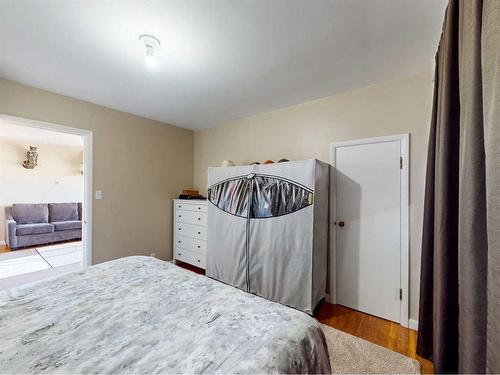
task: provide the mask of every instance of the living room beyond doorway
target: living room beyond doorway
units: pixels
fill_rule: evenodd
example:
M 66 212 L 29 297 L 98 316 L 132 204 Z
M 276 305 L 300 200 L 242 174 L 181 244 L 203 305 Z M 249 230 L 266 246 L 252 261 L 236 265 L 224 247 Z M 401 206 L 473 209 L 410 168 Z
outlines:
M 26 125 L 19 119 L 2 116 L 0 120 L 0 289 L 17 286 L 35 280 L 81 269 L 86 263 L 86 254 L 84 236 L 85 210 L 84 193 L 85 187 L 84 148 L 84 135 L 73 134 L 62 127 L 61 131 L 57 131 L 57 124 L 53 131 L 50 126 L 28 120 Z

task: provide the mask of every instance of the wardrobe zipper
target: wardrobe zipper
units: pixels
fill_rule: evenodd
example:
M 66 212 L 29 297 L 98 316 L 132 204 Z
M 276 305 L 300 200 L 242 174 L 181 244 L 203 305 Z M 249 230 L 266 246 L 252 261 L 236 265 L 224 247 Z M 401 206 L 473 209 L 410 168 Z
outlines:
M 246 276 L 247 292 L 250 292 L 250 288 L 249 265 L 249 252 L 250 230 L 250 221 L 251 205 L 253 193 L 254 177 L 249 176 L 250 184 L 249 194 L 247 203 L 246 236 L 245 234 L 246 240 L 246 246 L 245 250 L 246 254 Z

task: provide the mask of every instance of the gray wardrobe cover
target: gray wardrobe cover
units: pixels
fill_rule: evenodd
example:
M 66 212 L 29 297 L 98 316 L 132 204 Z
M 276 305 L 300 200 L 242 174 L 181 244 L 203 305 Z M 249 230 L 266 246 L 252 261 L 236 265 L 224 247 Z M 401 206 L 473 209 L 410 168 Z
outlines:
M 312 313 L 318 302 L 325 296 L 327 267 L 327 244 L 329 193 L 329 165 L 315 160 L 307 160 L 274 164 L 212 168 L 208 168 L 208 234 L 206 275 L 262 297 Z

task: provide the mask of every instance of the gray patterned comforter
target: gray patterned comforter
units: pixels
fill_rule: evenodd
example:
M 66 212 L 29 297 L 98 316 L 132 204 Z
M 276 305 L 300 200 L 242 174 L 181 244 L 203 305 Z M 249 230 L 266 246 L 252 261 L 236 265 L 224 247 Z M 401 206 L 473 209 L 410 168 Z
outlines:
M 180 268 L 169 263 L 146 257 L 128 257 L 90 267 L 83 271 L 0 292 L 0 373 L 260 373 L 281 372 L 296 373 L 331 372 L 325 338 L 317 322 L 305 313 L 274 303 Z

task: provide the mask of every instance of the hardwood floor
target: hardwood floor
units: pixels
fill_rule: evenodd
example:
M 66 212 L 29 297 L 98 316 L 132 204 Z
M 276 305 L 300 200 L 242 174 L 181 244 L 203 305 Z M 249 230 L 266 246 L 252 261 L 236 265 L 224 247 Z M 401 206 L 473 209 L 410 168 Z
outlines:
M 325 302 L 320 305 L 315 311 L 314 316 L 322 323 L 332 327 L 402 354 L 408 357 L 418 360 L 422 368 L 422 373 L 429 374 L 433 373 L 433 363 L 416 355 L 416 331 L 403 327 L 396 323 L 348 308 L 338 305 L 329 304 Z M 204 270 L 179 261 L 176 265 L 200 274 L 205 274 Z
M 10 250 L 10 248 L 5 245 L 0 245 L 0 253 L 9 252 Z
M 175 261 L 177 262 L 175 264 L 182 268 L 187 269 L 193 272 L 200 274 L 205 275 L 205 270 L 202 269 L 195 266 L 190 265 L 190 264 L 179 261 Z
M 317 308 L 314 315 L 320 322 L 389 349 L 400 353 L 411 358 L 417 359 L 421 364 L 423 373 L 433 373 L 433 363 L 416 355 L 416 331 L 403 327 L 396 323 L 338 305 L 333 305 L 328 303 L 324 303 Z

